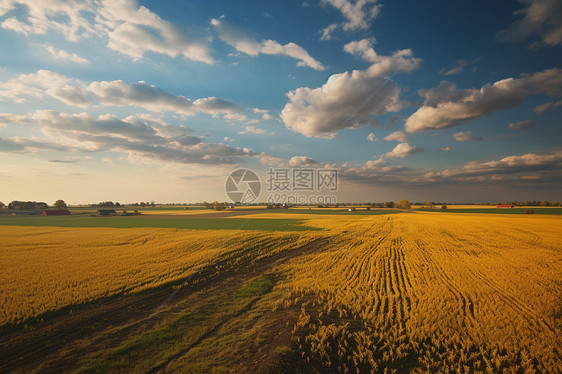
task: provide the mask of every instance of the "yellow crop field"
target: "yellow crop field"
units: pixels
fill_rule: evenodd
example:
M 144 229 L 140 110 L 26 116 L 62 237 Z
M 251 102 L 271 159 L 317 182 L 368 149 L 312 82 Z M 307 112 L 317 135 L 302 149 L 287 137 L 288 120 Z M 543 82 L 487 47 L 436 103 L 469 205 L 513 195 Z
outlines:
M 99 298 L 119 294 L 128 294 L 156 287 L 188 276 L 200 266 L 210 262 L 225 252 L 261 246 L 277 251 L 302 244 L 306 240 L 307 234 L 274 233 L 224 230 L 215 231 L 139 228 L 131 229 L 97 228 L 21 227 L 9 226 L 0 226 L 0 235 L 3 241 L 0 251 L 0 326 L 9 323 L 13 324 L 69 305 L 90 302 Z
M 292 277 L 280 286 L 287 296 L 277 304 L 280 309 L 296 305 L 301 307 L 299 320 L 293 328 L 293 340 L 299 347 L 303 360 L 325 369 L 346 372 L 360 372 L 390 367 L 400 369 L 416 361 L 421 372 L 500 372 L 504 370 L 511 372 L 561 372 L 562 266 L 562 219 L 552 218 L 420 213 L 347 219 L 315 219 L 307 224 L 325 227 L 335 236 L 326 251 L 301 257 L 283 268 Z
M 142 215 L 192 215 L 209 214 L 218 213 L 212 209 L 180 209 L 182 210 L 174 209 L 160 209 L 156 210 L 140 209 L 139 210 Z
M 144 228 L 76 228 L 0 226 L 3 243 L 0 252 L 0 325 L 20 323 L 20 331 L 0 338 L 0 346 L 24 357 L 17 363 L 9 352 L 0 356 L 0 365 L 18 371 L 48 371 L 63 364 L 70 370 L 89 372 L 317 372 L 368 373 L 403 372 L 424 373 L 445 372 L 468 373 L 551 373 L 562 372 L 562 220 L 557 216 L 418 212 L 382 215 L 303 215 L 296 215 L 307 226 L 323 229 L 318 231 L 281 232 L 222 230 L 187 230 Z M 27 350 L 31 341 L 48 344 L 56 331 L 77 334 L 54 351 Z M 149 297 L 160 286 L 167 287 L 145 311 L 142 303 L 126 304 L 142 291 Z M 265 213 L 254 218 L 295 218 L 295 213 Z M 84 311 L 74 305 L 100 300 L 99 307 Z M 65 309 L 64 318 L 50 317 L 44 313 Z M 79 330 L 90 319 L 96 322 L 96 330 Z M 111 294 L 119 298 L 121 309 L 112 307 Z M 22 334 L 22 320 L 34 327 Z M 183 289 L 172 299 L 170 290 Z M 108 309 L 111 316 L 105 326 L 105 317 Z

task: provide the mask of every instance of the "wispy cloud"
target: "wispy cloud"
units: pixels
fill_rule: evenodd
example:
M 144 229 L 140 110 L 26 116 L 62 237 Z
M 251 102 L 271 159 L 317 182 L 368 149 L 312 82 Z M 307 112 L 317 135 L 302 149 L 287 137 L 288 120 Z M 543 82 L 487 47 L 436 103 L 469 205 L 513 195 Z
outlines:
M 250 126 L 246 126 L 244 130 L 237 133 L 240 134 L 266 134 L 267 132 L 266 130 L 259 128 L 254 127 L 256 126 L 248 125 Z
M 271 55 L 284 55 L 299 60 L 297 65 L 310 67 L 316 70 L 324 70 L 325 68 L 320 62 L 311 57 L 305 49 L 298 45 L 292 42 L 283 45 L 274 40 L 265 39 L 260 42 L 251 37 L 241 30 L 234 26 L 229 24 L 225 20 L 212 19 L 211 24 L 217 32 L 220 39 L 233 47 L 238 51 L 254 57 L 260 54 Z
M 31 74 L 23 74 L 18 77 L 5 82 L 0 82 L 0 98 L 9 99 L 22 104 L 28 97 L 42 98 L 50 96 L 68 105 L 84 108 L 93 106 L 106 107 L 138 106 L 153 112 L 161 112 L 168 111 L 188 116 L 204 112 L 214 116 L 221 115 L 227 119 L 241 121 L 247 120 L 242 109 L 232 102 L 215 97 L 202 98 L 192 101 L 186 97 L 173 95 L 154 85 L 141 81 L 129 84 L 121 80 L 109 81 L 96 81 L 87 83 L 47 70 L 41 70 Z M 268 113 L 260 113 L 263 117 Z
M 510 27 L 497 33 L 496 37 L 498 41 L 505 42 L 514 42 L 526 40 L 530 36 L 535 34 L 541 37 L 541 42 L 531 44 L 532 48 L 542 45 L 562 45 L 562 3 L 558 0 L 526 0 L 521 2 L 528 5 L 528 6 L 515 12 L 515 15 L 523 17 L 517 21 Z
M 558 100 L 560 101 L 554 101 L 545 103 L 538 106 L 534 108 L 534 110 L 537 114 L 541 114 L 545 111 L 559 106 L 562 106 L 562 100 Z
M 476 182 L 489 181 L 514 180 L 529 180 L 528 176 L 531 172 L 538 179 L 546 178 L 550 179 L 555 178 L 560 181 L 560 173 L 553 174 L 554 169 L 559 171 L 562 163 L 562 150 L 554 150 L 543 154 L 529 153 L 518 155 L 507 156 L 498 160 L 488 161 L 474 161 L 466 163 L 461 168 L 448 169 L 441 172 L 437 172 L 433 171 L 425 174 L 424 179 L 428 181 L 472 181 Z
M 534 120 L 523 120 L 525 121 L 521 121 L 509 124 L 509 128 L 513 130 L 521 130 L 533 126 L 535 122 Z
M 405 129 L 409 132 L 415 132 L 432 130 L 456 126 L 464 121 L 485 116 L 497 110 L 510 108 L 521 104 L 528 95 L 535 94 L 560 95 L 562 91 L 562 70 L 554 68 L 529 75 L 523 75 L 518 78 L 509 78 L 498 81 L 492 84 L 487 84 L 479 89 L 457 89 L 456 85 L 450 82 L 442 82 L 438 87 L 427 90 L 421 90 L 419 95 L 425 99 L 424 104 L 406 120 Z
M 346 21 L 332 24 L 321 30 L 321 40 L 330 40 L 334 31 L 340 28 L 347 32 L 352 31 L 365 30 L 369 28 L 372 20 L 378 16 L 382 7 L 382 4 L 377 4 L 377 0 L 321 0 L 322 4 L 331 6 L 338 10 L 342 15 Z
M 33 113 L 20 117 L 20 123 L 38 127 L 47 138 L 42 139 L 24 138 L 15 138 L 3 139 L 0 151 L 9 152 L 24 152 L 30 150 L 41 150 L 52 149 L 61 151 L 102 152 L 122 152 L 134 157 L 155 161 L 164 161 L 189 164 L 234 164 L 238 158 L 254 157 L 259 154 L 248 148 L 234 148 L 221 143 L 206 143 L 203 138 L 194 136 L 190 128 L 170 125 L 162 121 L 156 121 L 135 116 L 130 116 L 122 119 L 109 114 L 95 117 L 87 113 L 74 114 L 64 113 L 48 110 L 40 110 Z
M 75 62 L 75 63 L 82 64 L 86 64 L 90 62 L 85 58 L 81 57 L 75 53 L 70 53 L 62 49 L 59 49 L 52 46 L 47 46 L 47 51 L 56 59 Z
M 452 136 L 455 140 L 459 142 L 472 141 L 480 141 L 484 140 L 483 137 L 473 135 L 472 131 L 468 131 L 464 132 L 461 132 L 453 134 Z

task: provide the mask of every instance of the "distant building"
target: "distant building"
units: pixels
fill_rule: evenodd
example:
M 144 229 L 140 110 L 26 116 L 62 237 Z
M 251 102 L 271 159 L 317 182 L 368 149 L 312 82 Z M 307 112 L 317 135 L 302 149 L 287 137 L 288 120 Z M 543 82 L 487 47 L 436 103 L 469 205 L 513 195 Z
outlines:
M 497 205 L 496 208 L 512 208 L 515 206 L 513 205 Z
M 43 210 L 41 214 L 42 215 L 49 215 L 47 216 L 56 215 L 70 215 L 70 211 L 65 209 L 61 210 Z
M 116 211 L 113 209 L 100 209 L 102 210 L 98 210 L 97 213 L 99 215 L 105 216 L 110 215 L 116 215 Z

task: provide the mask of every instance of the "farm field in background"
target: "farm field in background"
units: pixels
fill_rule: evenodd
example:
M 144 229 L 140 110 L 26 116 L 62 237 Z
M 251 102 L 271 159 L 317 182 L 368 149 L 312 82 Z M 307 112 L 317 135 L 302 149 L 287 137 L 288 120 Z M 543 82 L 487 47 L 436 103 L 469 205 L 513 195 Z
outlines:
M 562 218 L 537 212 L 535 207 L 535 215 L 495 214 L 486 212 L 398 211 L 332 212 L 325 210 L 260 210 L 226 218 L 102 217 L 1 217 L 0 278 L 0 369 L 7 372 L 47 371 L 62 367 L 67 371 L 92 372 L 179 372 L 188 367 L 193 372 L 384 372 L 385 368 L 402 372 L 560 372 L 562 356 Z M 120 222 L 161 225 L 153 227 L 119 227 Z M 98 227 L 90 222 L 104 222 L 115 227 Z M 235 230 L 244 221 L 245 230 Z
M 173 216 L 169 218 L 137 217 L 127 217 L 113 216 L 107 217 L 75 216 L 49 216 L 47 217 L 37 216 L 31 217 L 0 217 L 0 226 L 42 226 L 65 227 L 81 227 L 136 228 L 140 227 L 151 228 L 199 229 L 202 230 L 250 230 L 273 231 L 296 231 L 317 230 L 317 228 L 309 227 L 301 225 L 302 220 L 290 217 L 269 219 L 251 219 L 234 217 L 232 218 L 210 218 L 206 219 L 194 218 L 188 218 L 178 219 Z

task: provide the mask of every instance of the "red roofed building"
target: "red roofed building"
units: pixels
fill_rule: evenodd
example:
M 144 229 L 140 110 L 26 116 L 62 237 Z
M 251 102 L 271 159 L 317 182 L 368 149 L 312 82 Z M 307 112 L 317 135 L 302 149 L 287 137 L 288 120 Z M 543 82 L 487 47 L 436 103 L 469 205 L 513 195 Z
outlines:
M 65 209 L 63 210 L 43 210 L 41 214 L 42 215 L 70 215 L 70 211 Z

